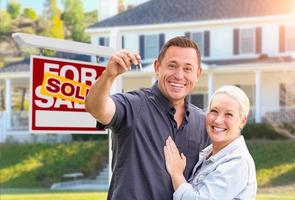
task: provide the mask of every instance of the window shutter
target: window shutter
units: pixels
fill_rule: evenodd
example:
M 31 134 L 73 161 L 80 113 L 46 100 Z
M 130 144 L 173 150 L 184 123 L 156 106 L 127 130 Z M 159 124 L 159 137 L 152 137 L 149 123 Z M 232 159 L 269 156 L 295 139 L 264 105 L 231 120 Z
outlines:
M 262 52 L 262 31 L 261 27 L 257 27 L 256 30 L 256 54 L 261 54 Z
M 191 38 L 191 33 L 189 32 L 185 32 L 185 36 L 188 38 Z
M 159 33 L 159 52 L 164 44 L 165 40 L 165 35 L 161 33 L 160 35 Z
M 280 26 L 279 29 L 279 52 L 284 52 L 285 50 L 285 26 Z
M 121 41 L 121 48 L 124 49 L 125 47 L 125 40 L 124 36 L 122 36 Z
M 105 44 L 105 42 L 104 37 L 99 37 L 99 45 L 104 46 Z
M 140 55 L 143 60 L 144 58 L 144 47 L 145 49 L 144 44 L 144 35 L 140 35 L 139 38 L 139 43 Z
M 205 57 L 209 57 L 210 55 L 210 33 L 209 31 L 205 31 L 204 34 L 204 55 Z
M 233 53 L 234 55 L 238 55 L 239 53 L 239 29 L 234 29 L 233 32 Z

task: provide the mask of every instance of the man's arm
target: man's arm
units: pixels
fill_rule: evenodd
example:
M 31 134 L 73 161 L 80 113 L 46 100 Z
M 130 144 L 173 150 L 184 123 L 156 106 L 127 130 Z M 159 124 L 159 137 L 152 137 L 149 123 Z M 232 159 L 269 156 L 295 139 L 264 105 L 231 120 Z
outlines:
M 106 124 L 110 123 L 115 113 L 116 108 L 113 100 L 109 96 L 110 90 L 113 83 L 116 77 L 121 74 L 131 69 L 131 63 L 136 65 L 139 63 L 140 57 L 138 54 L 135 54 L 123 49 L 115 53 L 110 59 L 108 63 L 106 68 L 102 74 L 91 87 L 87 96 L 85 100 L 85 109 L 99 122 L 106 125 Z

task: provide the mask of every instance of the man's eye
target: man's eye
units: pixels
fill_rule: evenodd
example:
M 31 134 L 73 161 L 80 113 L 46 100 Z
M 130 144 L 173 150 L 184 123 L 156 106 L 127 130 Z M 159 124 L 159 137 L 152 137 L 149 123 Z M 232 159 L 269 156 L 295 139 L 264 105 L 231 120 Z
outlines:
M 177 66 L 174 64 L 169 64 L 168 67 L 171 68 L 175 68 Z
M 185 68 L 185 70 L 184 68 L 185 72 L 192 72 L 192 68 Z

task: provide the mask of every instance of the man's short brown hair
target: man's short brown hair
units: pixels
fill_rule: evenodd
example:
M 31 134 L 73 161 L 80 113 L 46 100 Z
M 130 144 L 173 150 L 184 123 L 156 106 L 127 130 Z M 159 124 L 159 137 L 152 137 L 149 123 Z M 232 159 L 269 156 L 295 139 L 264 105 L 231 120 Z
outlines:
M 198 60 L 198 67 L 201 67 L 201 58 L 199 49 L 196 43 L 190 39 L 184 36 L 179 36 L 175 37 L 166 42 L 161 49 L 159 54 L 158 57 L 158 61 L 161 62 L 165 55 L 168 48 L 172 46 L 174 46 L 184 48 L 191 48 L 195 49 L 197 54 Z

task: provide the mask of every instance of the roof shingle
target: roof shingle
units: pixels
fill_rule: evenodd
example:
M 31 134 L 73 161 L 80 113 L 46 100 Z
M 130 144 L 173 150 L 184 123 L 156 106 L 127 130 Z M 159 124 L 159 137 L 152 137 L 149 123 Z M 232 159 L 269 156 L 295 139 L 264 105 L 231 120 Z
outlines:
M 276 15 L 295 14 L 295 0 L 151 0 L 124 12 L 94 24 L 89 27 L 90 28 L 114 27 L 118 26 L 145 25 L 167 23 L 184 22 L 201 21 L 222 19 L 239 18 Z

